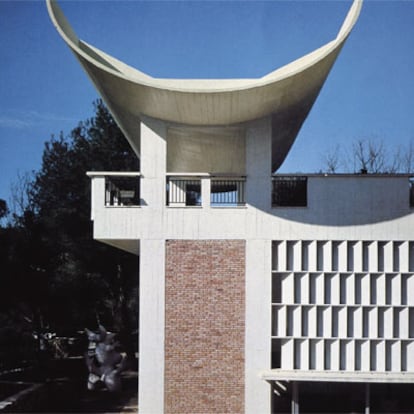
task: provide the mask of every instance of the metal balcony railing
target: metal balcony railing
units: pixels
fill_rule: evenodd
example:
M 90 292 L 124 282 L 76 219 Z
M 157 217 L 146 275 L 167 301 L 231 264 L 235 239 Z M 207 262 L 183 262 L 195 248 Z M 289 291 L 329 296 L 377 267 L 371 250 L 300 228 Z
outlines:
M 272 207 L 307 207 L 307 176 L 272 176 Z
M 172 207 L 198 207 L 211 208 L 222 207 L 227 208 L 245 206 L 247 201 L 246 192 L 246 177 L 241 175 L 212 175 L 208 173 L 167 173 L 166 184 L 166 205 Z M 141 172 L 113 172 L 93 171 L 86 174 L 92 179 L 92 199 L 91 216 L 100 206 L 115 207 L 123 207 L 149 205 L 142 201 L 141 186 Z M 276 175 L 272 175 L 272 193 L 271 197 L 272 207 L 308 207 L 308 177 L 301 175 Z M 406 177 L 408 186 L 406 190 L 406 203 L 414 209 L 414 177 L 407 174 L 396 175 L 390 175 L 386 177 Z M 349 176 L 367 179 L 369 177 L 379 177 L 374 175 L 350 175 L 344 174 L 345 179 Z M 145 189 L 147 195 L 156 190 L 151 188 L 151 182 L 147 180 Z M 338 179 L 338 175 L 328 176 Z M 160 200 L 157 195 L 156 203 Z M 159 187 L 157 191 L 163 191 Z M 155 204 L 151 200 L 151 205 Z
M 409 180 L 409 204 L 412 209 L 414 206 L 414 177 L 410 177 Z
M 166 198 L 168 206 L 201 206 L 201 179 L 196 177 L 190 177 L 168 176 L 167 179 L 167 189 L 166 187 L 167 194 Z
M 121 176 L 111 175 L 109 176 L 105 176 L 105 206 L 140 206 L 140 176 Z
M 211 181 L 211 192 L 210 203 L 212 207 L 227 206 L 244 206 L 246 202 L 245 199 L 245 177 L 239 177 L 237 178 L 213 178 Z
M 246 178 L 243 176 L 211 176 L 206 173 L 183 173 L 175 175 L 171 173 L 167 174 L 166 189 L 166 194 L 167 206 L 176 207 L 196 206 L 209 207 L 233 207 L 244 206 L 246 202 L 245 197 L 245 186 Z

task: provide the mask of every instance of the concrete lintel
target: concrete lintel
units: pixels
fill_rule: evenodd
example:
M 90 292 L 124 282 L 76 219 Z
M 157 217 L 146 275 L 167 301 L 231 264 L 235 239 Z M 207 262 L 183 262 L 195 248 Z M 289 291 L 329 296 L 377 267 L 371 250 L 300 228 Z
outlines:
M 141 176 L 141 173 L 139 172 L 123 171 L 125 172 L 107 171 L 89 171 L 85 173 L 87 176 L 92 178 L 95 177 L 117 176 L 122 177 L 136 177 Z
M 414 372 L 353 372 L 337 371 L 333 372 L 325 371 L 315 371 L 285 370 L 273 369 L 275 370 L 269 370 L 262 373 L 262 379 L 270 382 L 278 380 L 291 381 L 302 381 L 325 382 L 358 382 L 365 383 L 369 382 L 374 383 L 414 383 Z

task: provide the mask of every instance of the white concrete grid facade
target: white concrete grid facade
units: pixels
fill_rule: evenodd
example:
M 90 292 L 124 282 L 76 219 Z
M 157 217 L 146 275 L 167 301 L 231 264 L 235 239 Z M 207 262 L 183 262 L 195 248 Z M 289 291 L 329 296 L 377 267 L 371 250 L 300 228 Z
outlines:
M 414 372 L 414 298 L 412 294 L 414 290 L 414 243 L 406 241 L 296 241 L 273 242 L 273 264 L 272 333 L 275 345 L 280 347 L 279 369 L 288 370 L 294 369 L 323 371 Z

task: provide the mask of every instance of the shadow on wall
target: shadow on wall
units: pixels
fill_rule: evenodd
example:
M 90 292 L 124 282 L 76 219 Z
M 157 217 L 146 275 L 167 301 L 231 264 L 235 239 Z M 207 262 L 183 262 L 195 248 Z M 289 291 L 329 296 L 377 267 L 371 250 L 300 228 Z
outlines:
M 301 177 L 302 183 L 297 186 L 300 194 L 292 199 L 292 193 L 295 189 L 291 189 L 289 194 L 293 201 L 285 203 L 279 201 L 275 195 L 275 179 L 273 183 L 273 206 L 267 213 L 286 220 L 322 226 L 342 226 L 363 225 L 394 220 L 412 214 L 413 210 L 410 197 L 411 193 L 410 178 L 405 175 L 337 175 L 327 176 L 319 175 L 315 176 Z

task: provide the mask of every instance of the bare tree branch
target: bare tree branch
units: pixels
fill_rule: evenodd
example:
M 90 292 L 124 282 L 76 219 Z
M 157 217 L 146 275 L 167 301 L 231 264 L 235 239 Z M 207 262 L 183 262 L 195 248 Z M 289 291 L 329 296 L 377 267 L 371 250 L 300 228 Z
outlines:
M 384 145 L 383 141 L 371 138 L 365 139 L 358 139 L 353 142 L 350 152 L 340 152 L 338 146 L 333 152 L 329 152 L 325 157 L 324 161 L 325 165 L 324 171 L 328 173 L 347 172 L 373 174 L 410 173 L 414 171 L 414 145 L 411 141 L 407 148 L 399 147 L 391 151 Z
M 34 172 L 26 172 L 22 173 L 18 172 L 16 180 L 12 182 L 11 187 L 10 210 L 12 217 L 21 217 L 26 210 L 30 209 L 32 203 L 31 200 L 31 193 L 33 182 Z

